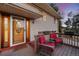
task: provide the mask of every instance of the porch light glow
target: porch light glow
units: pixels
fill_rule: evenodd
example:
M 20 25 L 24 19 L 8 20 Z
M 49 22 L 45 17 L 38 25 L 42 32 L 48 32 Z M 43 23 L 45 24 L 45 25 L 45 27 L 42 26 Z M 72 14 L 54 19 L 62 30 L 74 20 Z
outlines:
M 5 33 L 4 31 L 5 36 L 4 34 L 5 38 L 4 36 L 5 39 L 5 42 L 9 41 L 8 40 L 8 18 L 6 16 L 4 19 L 4 27 Z
M 46 16 L 43 16 L 43 21 L 46 21 Z

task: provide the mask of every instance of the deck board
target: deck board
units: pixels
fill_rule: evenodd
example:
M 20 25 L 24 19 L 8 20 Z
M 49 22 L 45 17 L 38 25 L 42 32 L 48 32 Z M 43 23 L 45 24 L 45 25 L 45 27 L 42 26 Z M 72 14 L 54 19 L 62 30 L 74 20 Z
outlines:
M 76 49 L 76 56 L 79 56 L 79 49 Z
M 56 47 L 54 51 L 54 56 L 79 56 L 79 48 L 72 47 L 72 46 L 63 45 L 59 47 Z
M 62 56 L 64 52 L 65 48 L 66 47 L 61 46 L 63 47 L 59 47 L 61 48 L 62 52 L 61 51 L 59 55 Z
M 55 52 L 54 50 L 54 55 L 57 56 L 61 53 L 60 52 L 61 48 L 60 47 L 56 47 Z
M 72 51 L 71 49 L 73 48 L 71 47 L 68 48 L 68 52 L 67 56 L 70 56 Z
M 66 55 L 65 56 L 68 54 L 66 53 L 70 53 L 68 52 L 69 48 L 70 47 L 66 46 L 64 52 L 62 56 Z
M 64 45 L 60 45 L 62 46 L 57 46 L 54 51 L 52 55 L 53 56 L 79 56 L 79 48 L 77 48 L 70 46 Z M 38 54 L 35 54 L 35 53 L 32 47 L 28 45 L 26 47 L 19 49 L 15 50 L 17 51 L 13 50 L 10 50 L 1 52 L 0 55 L 1 56 L 38 56 Z

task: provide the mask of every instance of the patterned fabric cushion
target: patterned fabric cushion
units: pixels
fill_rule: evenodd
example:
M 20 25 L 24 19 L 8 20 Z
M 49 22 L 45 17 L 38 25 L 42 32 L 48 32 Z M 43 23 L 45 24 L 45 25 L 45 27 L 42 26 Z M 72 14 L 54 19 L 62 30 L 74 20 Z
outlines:
M 62 39 L 58 38 L 57 37 L 56 42 L 59 43 L 63 42 Z
M 51 35 L 50 33 L 50 39 L 51 37 L 54 41 L 55 38 L 55 41 L 56 45 L 62 43 L 64 41 L 62 39 L 58 38 L 57 37 L 56 33 L 52 33 Z
M 45 39 L 44 35 L 40 35 L 39 38 L 39 43 L 41 44 L 45 44 L 46 43 L 46 39 Z
M 50 43 L 46 44 L 50 46 L 55 46 L 55 43 L 48 42 Z
M 50 38 L 56 39 L 57 37 L 56 33 L 52 33 L 51 35 L 50 33 Z
M 55 42 L 55 39 L 51 38 L 50 37 L 49 42 Z

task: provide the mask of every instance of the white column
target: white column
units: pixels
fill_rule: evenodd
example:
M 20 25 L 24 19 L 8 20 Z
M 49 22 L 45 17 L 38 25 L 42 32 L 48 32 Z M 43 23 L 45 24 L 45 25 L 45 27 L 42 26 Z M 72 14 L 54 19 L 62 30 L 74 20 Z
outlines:
M 12 16 L 10 16 L 10 47 L 12 47 L 13 39 L 12 40 L 13 36 L 12 33 L 13 35 L 13 24 L 12 26 L 13 22 Z
M 58 34 L 58 30 L 59 26 L 58 28 L 59 23 L 58 25 L 58 19 L 56 19 L 56 31 Z
M 24 19 L 24 41 L 26 44 L 26 19 Z

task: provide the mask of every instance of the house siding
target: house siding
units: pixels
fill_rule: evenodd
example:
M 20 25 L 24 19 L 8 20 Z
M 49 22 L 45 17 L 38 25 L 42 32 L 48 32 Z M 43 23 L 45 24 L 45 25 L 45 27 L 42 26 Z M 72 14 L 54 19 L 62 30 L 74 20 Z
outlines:
M 57 23 L 57 19 L 53 19 L 55 18 L 53 17 L 48 14 L 44 12 L 42 12 L 43 17 L 36 19 L 35 20 L 33 24 L 31 20 L 30 24 L 30 28 L 31 26 L 30 31 L 30 35 L 31 33 L 30 39 L 31 41 L 35 39 L 34 36 L 35 35 L 39 34 L 38 33 L 38 32 L 43 31 L 54 31 L 58 32 Z

